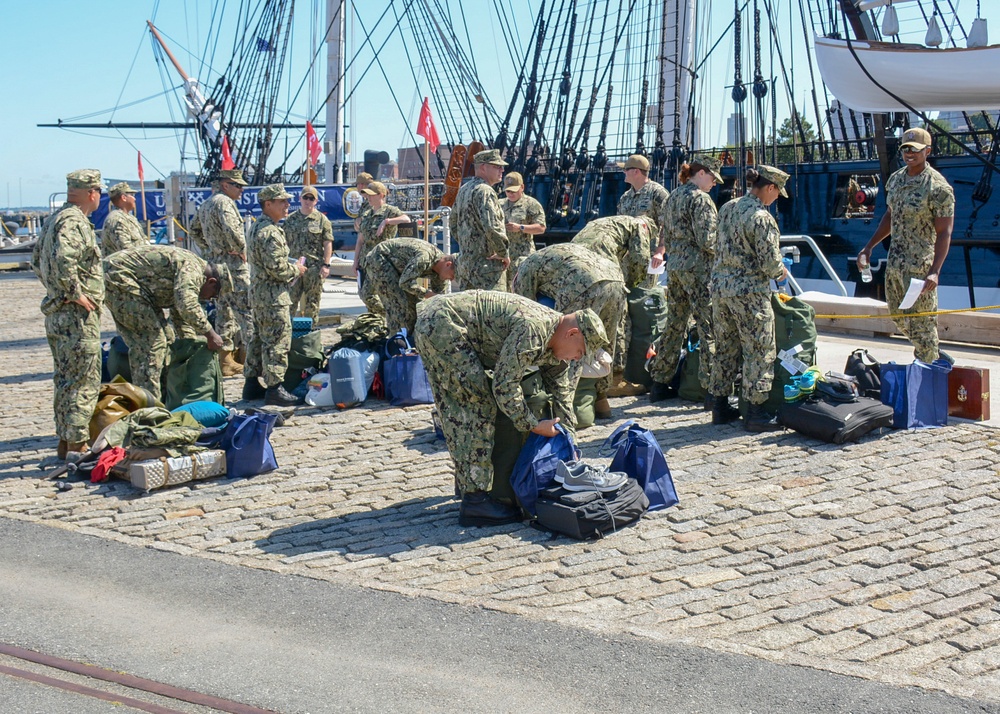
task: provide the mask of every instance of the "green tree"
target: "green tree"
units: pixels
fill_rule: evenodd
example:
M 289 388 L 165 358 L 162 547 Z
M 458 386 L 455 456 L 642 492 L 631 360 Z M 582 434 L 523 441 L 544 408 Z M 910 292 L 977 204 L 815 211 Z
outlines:
M 811 123 L 796 112 L 793 116 L 785 119 L 777 130 L 776 137 L 776 155 L 778 163 L 792 163 L 803 160 L 806 154 L 804 144 L 814 144 L 817 140 L 817 135 Z M 769 147 L 766 155 L 770 158 L 771 152 Z

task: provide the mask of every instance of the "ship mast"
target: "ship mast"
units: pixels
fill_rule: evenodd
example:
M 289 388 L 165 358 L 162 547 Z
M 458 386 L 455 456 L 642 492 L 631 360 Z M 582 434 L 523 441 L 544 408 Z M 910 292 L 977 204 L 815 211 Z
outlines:
M 198 122 L 205 140 L 209 147 L 216 147 L 221 140 L 222 126 L 222 114 L 207 99 L 204 95 L 197 79 L 191 78 L 174 56 L 151 21 L 146 22 L 154 38 L 172 63 L 184 82 L 185 94 L 185 103 L 189 114 Z M 238 165 L 242 165 L 241 158 L 234 146 L 233 151 L 233 157 Z
M 344 119 L 343 113 L 344 93 L 344 59 L 346 52 L 346 27 L 345 0 L 327 0 L 328 52 L 327 78 L 328 96 L 326 112 L 327 139 L 326 144 L 325 183 L 330 184 L 338 184 L 344 181 Z

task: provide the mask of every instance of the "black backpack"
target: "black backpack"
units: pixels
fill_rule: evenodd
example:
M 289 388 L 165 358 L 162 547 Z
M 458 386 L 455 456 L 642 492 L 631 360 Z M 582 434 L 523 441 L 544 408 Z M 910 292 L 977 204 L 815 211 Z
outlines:
M 856 378 L 862 396 L 880 399 L 881 395 L 880 363 L 864 348 L 857 348 L 848 357 L 844 371 L 846 375 Z
M 617 491 L 606 493 L 595 491 L 569 491 L 556 484 L 540 491 L 535 504 L 537 520 L 534 524 L 541 529 L 564 534 L 577 539 L 597 539 L 611 534 L 621 528 L 636 522 L 649 507 L 649 501 L 642 488 L 635 479 L 629 478 Z

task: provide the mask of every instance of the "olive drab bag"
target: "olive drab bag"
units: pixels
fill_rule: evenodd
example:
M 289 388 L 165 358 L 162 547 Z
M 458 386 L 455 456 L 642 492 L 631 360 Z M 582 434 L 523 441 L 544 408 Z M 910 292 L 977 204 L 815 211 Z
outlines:
M 205 340 L 182 338 L 174 341 L 170 349 L 170 362 L 166 371 L 165 382 L 163 393 L 166 409 L 172 410 L 184 404 L 195 402 L 206 401 L 224 404 L 223 377 L 217 353 L 209 350 Z
M 624 374 L 626 380 L 649 387 L 653 380 L 645 367 L 648 349 L 662 331 L 667 319 L 667 302 L 662 286 L 648 287 L 636 286 L 628 292 L 627 303 L 628 315 L 631 320 L 631 337 L 628 343 Z
M 495 500 L 511 504 L 515 503 L 515 494 L 510 482 L 512 472 L 529 434 L 519 431 L 515 425 L 502 410 L 497 409 L 494 444 L 492 459 L 494 474 L 493 486 L 489 493 Z M 524 396 L 530 410 L 538 420 L 551 418 L 552 410 L 552 397 L 546 390 L 540 374 L 535 370 L 522 379 L 521 385 Z
M 322 341 L 322 331 L 314 330 L 298 337 L 293 337 L 288 355 L 288 366 L 283 381 L 283 385 L 288 391 L 296 390 L 308 376 L 302 376 L 309 370 L 319 370 L 324 358 L 324 351 Z

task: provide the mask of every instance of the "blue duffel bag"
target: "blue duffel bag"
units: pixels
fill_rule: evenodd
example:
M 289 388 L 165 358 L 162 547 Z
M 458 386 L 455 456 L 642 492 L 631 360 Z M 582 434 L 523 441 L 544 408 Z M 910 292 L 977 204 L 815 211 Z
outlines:
M 623 472 L 638 481 L 649 500 L 649 511 L 664 509 L 676 505 L 679 501 L 673 481 L 662 450 L 652 432 L 640 426 L 633 420 L 628 420 L 616 429 L 607 439 L 601 447 L 599 453 L 603 456 L 615 454 L 608 471 Z
M 929 364 L 918 360 L 906 366 L 891 362 L 881 365 L 881 402 L 893 408 L 893 428 L 919 429 L 946 426 L 948 422 L 948 376 L 952 368 L 947 360 L 939 359 Z
M 558 434 L 553 437 L 547 437 L 531 432 L 521 450 L 510 477 L 510 484 L 522 508 L 533 516 L 536 512 L 536 504 L 538 492 L 554 483 L 557 465 L 561 461 L 576 461 L 579 457 L 579 453 L 569 433 L 562 425 L 557 423 L 556 427 Z
M 392 406 L 408 406 L 420 404 L 433 404 L 434 400 L 433 395 L 422 360 L 409 342 L 406 328 L 404 328 L 387 342 L 387 356 L 383 365 L 383 381 L 386 397 Z M 395 354 L 390 354 L 388 350 L 390 345 L 398 348 Z

